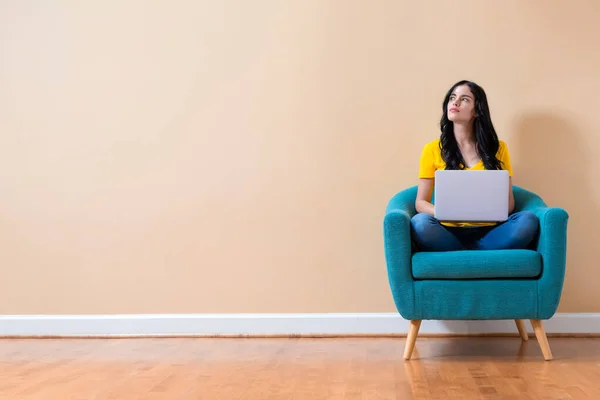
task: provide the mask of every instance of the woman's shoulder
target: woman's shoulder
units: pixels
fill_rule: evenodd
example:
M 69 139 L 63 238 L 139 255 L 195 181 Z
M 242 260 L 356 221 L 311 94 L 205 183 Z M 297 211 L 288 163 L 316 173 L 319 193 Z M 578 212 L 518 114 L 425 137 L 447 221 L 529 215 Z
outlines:
M 498 154 L 503 154 L 507 152 L 508 150 L 508 145 L 503 140 L 499 140 Z
M 438 165 L 441 159 L 440 138 L 433 140 L 426 143 L 422 148 L 421 159 L 426 162 Z
M 440 139 L 438 138 L 436 139 L 428 142 L 423 146 L 424 150 L 435 151 L 440 151 Z
M 419 178 L 433 178 L 435 174 L 435 171 L 442 168 L 441 151 L 439 145 L 441 140 L 437 139 L 428 142 L 423 146 L 420 161 Z

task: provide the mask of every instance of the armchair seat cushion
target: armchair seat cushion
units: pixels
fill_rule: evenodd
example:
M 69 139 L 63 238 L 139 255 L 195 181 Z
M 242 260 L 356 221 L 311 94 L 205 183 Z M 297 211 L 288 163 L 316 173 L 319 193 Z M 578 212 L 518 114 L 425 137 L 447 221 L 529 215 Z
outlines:
M 532 250 L 466 250 L 462 251 L 436 252 L 418 252 L 412 255 L 412 275 L 416 280 L 439 279 L 448 279 L 452 280 L 463 279 L 485 279 L 528 278 L 533 279 L 540 276 L 542 269 L 542 262 L 540 253 Z

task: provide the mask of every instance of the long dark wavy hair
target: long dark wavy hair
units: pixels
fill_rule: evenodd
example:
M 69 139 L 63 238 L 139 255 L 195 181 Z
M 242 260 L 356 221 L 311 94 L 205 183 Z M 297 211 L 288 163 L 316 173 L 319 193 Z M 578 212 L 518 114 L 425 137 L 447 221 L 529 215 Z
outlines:
M 481 158 L 486 170 L 493 170 L 502 169 L 501 161 L 496 157 L 499 147 L 499 140 L 491 119 L 486 93 L 480 86 L 473 82 L 465 80 L 462 80 L 454 84 L 448 91 L 443 102 L 443 114 L 440 123 L 441 131 L 440 142 L 441 154 L 443 159 L 446 164 L 446 169 L 454 170 L 463 169 L 466 164 L 459 149 L 454 133 L 454 123 L 448 119 L 448 113 L 447 108 L 450 97 L 456 87 L 467 84 L 474 96 L 475 109 L 474 129 L 478 154 Z

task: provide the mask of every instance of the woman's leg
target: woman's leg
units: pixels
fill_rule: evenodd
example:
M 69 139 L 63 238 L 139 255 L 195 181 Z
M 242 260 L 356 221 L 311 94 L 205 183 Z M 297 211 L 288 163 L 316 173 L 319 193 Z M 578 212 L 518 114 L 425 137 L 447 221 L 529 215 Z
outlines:
M 539 221 L 534 213 L 526 211 L 513 213 L 508 220 L 492 229 L 480 239 L 476 243 L 476 248 L 482 250 L 509 249 L 526 249 L 536 237 L 539 229 Z
M 412 236 L 420 251 L 446 251 L 461 250 L 465 248 L 457 237 L 443 226 L 437 219 L 430 215 L 425 213 L 419 213 L 411 219 Z

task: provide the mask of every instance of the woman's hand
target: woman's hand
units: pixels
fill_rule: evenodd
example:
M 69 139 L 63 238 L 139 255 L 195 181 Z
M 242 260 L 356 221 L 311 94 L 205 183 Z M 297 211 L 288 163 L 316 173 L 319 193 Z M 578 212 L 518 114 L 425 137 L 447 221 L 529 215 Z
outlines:
M 425 213 L 434 216 L 434 206 L 431 202 L 432 195 L 434 187 L 434 179 L 433 178 L 429 179 L 420 179 L 419 181 L 418 190 L 415 203 L 415 208 L 418 213 Z

